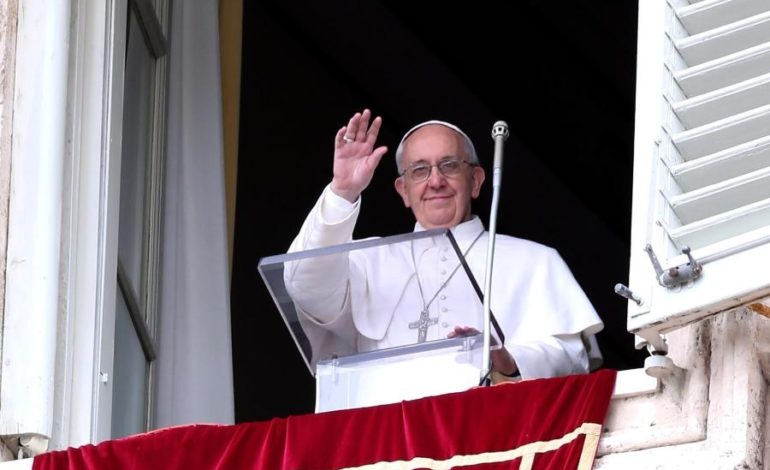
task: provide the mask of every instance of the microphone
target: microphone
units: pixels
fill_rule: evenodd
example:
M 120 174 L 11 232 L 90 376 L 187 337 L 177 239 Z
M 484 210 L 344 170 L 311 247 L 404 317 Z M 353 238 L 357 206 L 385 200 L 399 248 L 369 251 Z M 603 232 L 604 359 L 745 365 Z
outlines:
M 503 163 L 503 143 L 509 136 L 509 131 L 507 123 L 504 121 L 496 121 L 493 127 L 491 134 L 495 144 L 494 151 L 493 174 L 493 187 L 499 186 L 500 182 Z
M 493 184 L 492 206 L 490 212 L 489 233 L 485 274 L 485 281 L 483 303 L 483 342 L 482 365 L 480 385 L 484 383 L 489 384 L 489 378 L 491 371 L 491 359 L 490 355 L 491 339 L 491 285 L 496 231 L 497 209 L 499 202 L 501 180 L 503 161 L 503 144 L 509 135 L 508 124 L 503 121 L 496 121 L 491 132 L 494 141 Z

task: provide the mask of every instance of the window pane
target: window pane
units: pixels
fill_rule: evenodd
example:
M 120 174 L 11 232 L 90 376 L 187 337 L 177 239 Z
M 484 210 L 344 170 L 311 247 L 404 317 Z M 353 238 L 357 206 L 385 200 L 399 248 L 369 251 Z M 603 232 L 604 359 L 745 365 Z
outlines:
M 142 264 L 145 241 L 145 203 L 148 160 L 151 154 L 150 150 L 152 117 L 153 75 L 155 61 L 147 47 L 140 27 L 133 9 L 129 9 L 130 17 L 126 56 L 122 150 L 119 244 L 119 256 L 138 301 L 140 308 L 144 310 L 144 292 Z
M 137 334 L 131 320 L 127 305 L 121 291 L 118 290 L 116 305 L 114 366 L 112 416 L 112 437 L 117 438 L 146 431 L 145 424 L 147 397 L 147 377 L 148 365 Z

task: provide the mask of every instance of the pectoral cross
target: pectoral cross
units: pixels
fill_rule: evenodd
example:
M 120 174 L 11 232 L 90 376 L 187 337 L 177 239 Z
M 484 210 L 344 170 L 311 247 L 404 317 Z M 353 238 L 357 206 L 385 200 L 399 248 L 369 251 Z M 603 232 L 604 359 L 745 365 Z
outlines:
M 418 329 L 418 343 L 426 342 L 428 327 L 434 325 L 438 324 L 438 317 L 430 318 L 428 309 L 427 308 L 422 311 L 418 320 L 413 322 L 409 323 L 408 328 L 411 329 Z

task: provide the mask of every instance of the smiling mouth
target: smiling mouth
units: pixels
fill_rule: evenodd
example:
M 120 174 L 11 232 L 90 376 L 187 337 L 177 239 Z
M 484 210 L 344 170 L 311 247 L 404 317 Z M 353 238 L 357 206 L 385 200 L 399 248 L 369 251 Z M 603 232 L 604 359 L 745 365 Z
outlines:
M 451 196 L 430 196 L 432 197 L 427 197 L 423 200 L 426 202 L 447 201 L 445 200 L 450 199 L 453 197 Z
M 451 198 L 451 195 L 435 195 L 427 197 L 423 200 L 427 201 L 431 201 L 448 199 Z

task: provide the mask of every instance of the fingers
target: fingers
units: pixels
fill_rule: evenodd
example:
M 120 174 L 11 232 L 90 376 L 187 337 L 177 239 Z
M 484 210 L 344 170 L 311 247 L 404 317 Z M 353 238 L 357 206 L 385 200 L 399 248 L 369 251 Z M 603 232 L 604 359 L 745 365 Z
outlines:
M 356 135 L 355 139 L 359 142 L 363 142 L 367 140 L 367 133 L 369 129 L 369 122 L 371 115 L 370 110 L 364 109 L 360 117 L 356 131 Z
M 460 326 L 455 326 L 453 331 L 452 331 L 447 334 L 447 338 L 462 337 L 468 336 L 472 336 L 480 333 L 478 330 L 472 327 Z
M 369 124 L 371 117 L 371 111 L 365 108 L 362 112 L 354 114 L 350 119 L 347 125 L 339 130 L 334 143 L 338 145 L 355 142 L 368 143 L 373 147 L 377 139 L 382 122 L 381 117 L 376 117 L 372 122 L 371 127 Z
M 357 112 L 351 118 L 348 123 L 346 127 L 344 132 L 343 139 L 346 142 L 350 142 L 356 140 L 359 126 L 362 114 Z
M 455 332 L 459 335 L 465 336 L 478 334 L 479 332 L 478 330 L 472 327 L 464 326 L 456 326 L 455 328 Z
M 347 143 L 345 139 L 347 127 L 343 125 L 343 127 L 339 129 L 335 137 L 335 148 L 339 148 L 343 146 Z
M 366 133 L 365 138 L 366 142 L 373 146 L 378 138 L 379 131 L 381 127 L 382 123 L 382 118 L 378 116 L 373 121 L 371 125 Z

